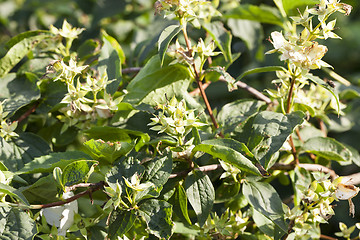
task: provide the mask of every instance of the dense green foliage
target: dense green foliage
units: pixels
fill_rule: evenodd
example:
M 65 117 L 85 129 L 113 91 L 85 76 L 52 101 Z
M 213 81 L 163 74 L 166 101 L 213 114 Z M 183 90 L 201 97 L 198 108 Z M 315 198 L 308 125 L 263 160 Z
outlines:
M 272 1 L 204 0 L 110 0 L 98 1 L 2 0 L 0 7 L 0 239 L 272 239 L 318 239 L 325 237 L 359 238 L 360 223 L 356 196 L 359 191 L 360 177 L 356 172 L 360 164 L 359 146 L 356 142 L 360 127 L 358 104 L 360 95 L 357 51 L 360 47 L 358 5 L 355 1 L 344 3 L 333 0 L 276 0 Z

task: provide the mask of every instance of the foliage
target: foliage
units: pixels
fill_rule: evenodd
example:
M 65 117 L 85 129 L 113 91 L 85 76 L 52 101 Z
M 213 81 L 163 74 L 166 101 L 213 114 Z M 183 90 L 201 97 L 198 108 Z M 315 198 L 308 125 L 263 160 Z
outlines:
M 360 165 L 359 147 L 353 142 L 359 127 L 357 105 L 360 93 L 355 81 L 351 83 L 336 73 L 338 64 L 330 59 L 324 61 L 332 43 L 341 39 L 336 26 L 351 17 L 352 6 L 335 0 L 274 0 L 272 5 L 227 0 L 89 1 L 65 1 L 60 5 L 54 1 L 9 1 L 0 2 L 1 39 L 0 66 L 0 239 L 309 239 L 318 239 L 326 234 L 351 239 L 360 227 L 356 221 L 338 219 L 344 212 L 357 217 L 353 200 L 359 192 L 360 175 L 342 176 L 346 171 Z M 333 220 L 340 232 L 326 230 Z M 274 85 L 263 83 L 269 78 L 277 78 L 271 81 Z M 336 207 L 344 199 L 347 206 Z M 239 89 L 247 90 L 249 97 Z M 267 43 L 263 36 L 270 36 Z M 221 96 L 218 104 L 215 96 Z M 262 93 L 253 87 L 262 88 Z

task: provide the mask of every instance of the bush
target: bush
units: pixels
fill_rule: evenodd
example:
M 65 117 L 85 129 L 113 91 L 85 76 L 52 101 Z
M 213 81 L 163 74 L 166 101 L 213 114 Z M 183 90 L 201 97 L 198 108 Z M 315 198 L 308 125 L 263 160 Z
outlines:
M 332 48 L 334 43 L 356 26 L 356 18 L 349 16 L 353 6 L 333 0 L 274 1 L 270 6 L 257 1 L 246 3 L 233 0 L 211 1 L 202 0 L 116 1 L 80 1 L 50 1 L 2 1 L 0 7 L 6 10 L 1 17 L 1 39 L 0 80 L 1 88 L 0 101 L 0 194 L 1 206 L 0 239 L 293 239 L 331 239 L 335 236 L 351 239 L 360 227 L 355 218 L 355 205 L 352 200 L 359 192 L 360 175 L 355 172 L 360 163 L 359 147 L 354 141 L 359 128 L 357 105 L 360 94 L 356 81 L 356 58 L 347 57 L 346 63 L 337 57 L 350 51 L 351 46 Z M 350 82 L 336 73 L 338 69 L 341 74 L 348 74 Z M 356 45 L 360 41 L 349 36 L 351 40 Z M 337 24 L 345 28 L 338 31 Z

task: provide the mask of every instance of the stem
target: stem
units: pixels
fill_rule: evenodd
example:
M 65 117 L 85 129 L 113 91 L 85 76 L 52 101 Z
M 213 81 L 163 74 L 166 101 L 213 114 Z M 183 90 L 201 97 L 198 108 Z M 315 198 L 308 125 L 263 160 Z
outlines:
M 291 109 L 293 95 L 295 82 L 297 77 L 295 76 L 293 76 L 291 82 L 290 88 L 288 96 L 287 103 L 286 113 L 290 113 Z M 293 138 L 291 134 L 289 137 L 289 143 L 291 147 L 291 151 L 294 157 L 294 163 L 298 165 L 299 164 L 299 160 L 297 154 L 295 146 L 293 142 Z
M 214 165 L 201 166 L 197 168 L 193 169 L 196 170 L 204 172 L 213 171 L 222 168 L 220 164 L 212 164 Z M 170 175 L 169 178 L 175 178 L 181 176 L 185 176 L 192 170 L 190 169 L 176 173 Z
M 90 184 L 91 187 L 85 191 L 79 193 L 69 198 L 64 200 L 65 201 L 60 201 L 46 204 L 36 205 L 30 205 L 29 209 L 41 209 L 48 208 L 52 207 L 59 206 L 69 203 L 76 200 L 81 197 L 85 195 L 91 194 L 93 192 L 101 189 L 105 184 L 103 181 L 93 184 Z M 74 187 L 73 185 L 72 187 Z M 71 188 L 70 186 L 69 188 Z
M 209 102 L 205 92 L 204 89 L 203 84 L 200 79 L 200 75 L 196 67 L 195 63 L 193 63 L 192 66 L 194 70 L 195 75 L 195 79 L 198 85 L 200 92 L 201 95 L 204 101 L 212 122 L 215 128 L 218 129 L 219 127 L 217 122 L 213 114 L 212 109 Z M 186 44 L 188 51 L 187 53 L 190 58 L 191 56 L 191 43 L 189 38 L 187 34 L 186 28 L 186 24 L 184 24 L 182 29 Z

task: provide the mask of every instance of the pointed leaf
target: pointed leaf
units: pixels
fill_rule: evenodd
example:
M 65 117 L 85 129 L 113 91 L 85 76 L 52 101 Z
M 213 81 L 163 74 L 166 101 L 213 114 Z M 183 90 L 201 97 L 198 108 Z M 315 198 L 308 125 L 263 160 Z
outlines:
M 285 115 L 281 113 L 272 112 L 268 111 L 264 111 L 256 115 L 253 122 L 252 129 L 253 127 L 252 135 L 249 141 L 249 146 L 258 146 L 258 148 L 251 150 L 254 154 L 260 161 L 264 165 L 265 169 L 269 168 L 274 164 L 271 160 L 272 155 L 279 151 L 282 146 L 294 129 L 303 122 L 305 115 L 304 113 L 299 111 L 290 113 Z
M 249 181 L 244 183 L 242 192 L 252 207 L 260 213 L 269 219 L 281 229 L 284 233 L 287 232 L 287 225 L 284 219 L 285 214 L 282 207 L 282 202 L 277 192 L 269 183 Z
M 10 116 L 16 111 L 22 107 L 40 98 L 40 91 L 36 83 L 37 79 L 29 79 L 23 76 L 19 77 L 16 76 L 16 73 L 9 73 L 4 77 L 0 79 L 0 101 L 7 99 L 3 104 L 4 111 L 10 112 Z
M 163 30 L 158 40 L 158 49 L 162 67 L 165 55 L 165 54 L 170 43 L 175 36 L 181 31 L 182 27 L 183 26 L 177 25 L 170 25 Z
M 143 177 L 143 181 L 149 181 L 155 184 L 155 186 L 163 186 L 167 181 L 171 173 L 172 169 L 172 159 L 171 152 L 166 155 L 162 156 L 163 157 L 158 156 L 144 164 L 145 168 L 145 171 Z
M 224 27 L 222 22 L 218 21 L 214 22 L 208 23 L 203 23 L 203 28 L 207 31 L 223 54 L 227 62 L 232 62 L 231 46 L 232 36 L 230 32 Z
M 197 151 L 201 151 L 209 154 L 216 158 L 219 158 L 224 161 L 233 165 L 241 170 L 257 175 L 261 175 L 259 171 L 256 166 L 252 162 L 252 161 L 245 157 L 241 152 L 242 152 L 250 157 L 253 157 L 253 155 L 247 148 L 244 144 L 232 139 L 215 139 L 213 140 L 209 140 L 203 141 L 200 145 L 194 146 L 193 153 Z
M 19 209 L 15 208 L 4 207 L 0 207 L 0 233 L 1 239 L 12 240 L 32 240 L 35 235 L 38 233 L 35 221 L 25 212 Z
M 24 33 L 14 38 L 9 42 L 8 46 L 12 46 L 11 47 L 4 57 L 0 59 L 0 78 L 4 77 L 15 65 L 19 63 L 21 59 L 22 59 L 37 45 L 43 40 L 54 36 L 48 32 L 43 32 L 45 33 L 38 32 L 38 34 L 34 35 L 34 32 Z
M 97 161 L 91 160 L 80 160 L 69 164 L 63 169 L 62 178 L 62 182 L 65 187 L 74 185 L 75 184 L 82 182 L 86 182 L 88 178 L 91 174 L 93 172 L 94 168 L 98 163 Z
M 118 239 L 117 236 L 121 237 L 129 231 L 133 225 L 136 219 L 136 216 L 134 210 L 129 211 L 119 210 L 114 210 L 111 217 L 116 219 L 111 222 L 110 223 L 108 232 L 108 236 L 111 240 Z M 112 215 L 116 212 L 115 216 Z
M 97 139 L 101 139 L 105 141 L 116 142 L 126 142 L 131 143 L 132 141 L 136 141 L 135 150 L 138 151 L 146 143 L 150 140 L 150 138 L 148 134 L 138 131 L 107 126 L 103 126 L 105 127 L 94 127 L 88 130 L 84 131 L 86 135 L 90 138 Z
M 54 178 L 53 175 L 49 175 L 41 178 L 33 184 L 22 191 L 23 195 L 25 196 L 27 200 L 33 204 L 44 204 L 58 201 L 59 200 L 57 196 L 58 192 L 57 183 Z
M 185 190 L 182 185 L 178 184 L 176 187 L 175 193 L 173 195 L 169 200 L 169 201 L 173 206 L 173 210 L 176 215 L 184 222 L 185 222 L 190 225 L 192 224 L 188 214 L 188 205 L 187 198 Z
M 160 60 L 157 56 L 153 56 L 130 83 L 127 88 L 128 93 L 122 101 L 131 103 L 135 105 L 137 104 L 144 103 L 149 104 L 154 106 L 158 103 L 167 101 L 165 95 L 170 96 L 176 95 L 181 97 L 186 92 L 191 81 L 191 76 L 188 68 L 179 64 L 172 65 L 161 68 L 161 64 Z
M 126 142 L 106 142 L 101 139 L 97 140 L 92 139 L 84 143 L 85 146 L 92 157 L 97 160 L 101 163 L 112 163 L 118 158 L 121 156 L 125 156 L 127 154 L 133 149 L 134 145 L 134 144 Z
M 211 181 L 209 177 L 200 171 L 194 171 L 186 177 L 184 184 L 185 191 L 189 201 L 197 216 L 200 226 L 203 226 L 211 211 L 214 203 L 215 197 L 215 191 Z
M 225 132 L 230 132 L 234 130 L 236 126 L 243 122 L 248 118 L 259 111 L 261 107 L 265 105 L 266 104 L 262 101 L 243 99 L 242 99 L 227 104 L 222 107 L 217 116 L 220 125 L 221 124 L 227 131 Z M 236 112 L 236 114 L 233 113 Z
M 279 11 L 274 7 L 270 7 L 265 5 L 255 6 L 257 5 L 245 4 L 241 4 L 240 6 L 231 10 L 224 15 L 225 18 L 244 19 L 256 21 L 263 23 L 273 24 L 281 26 L 283 26 L 283 24 Z
M 342 161 L 348 161 L 352 158 L 352 154 L 351 152 L 346 146 L 339 142 L 334 139 L 327 137 L 313 137 L 315 138 L 311 138 L 304 143 L 303 148 L 306 152 L 310 152 L 327 159 L 341 162 Z
M 9 170 L 14 172 L 24 167 L 25 164 L 32 161 L 35 158 L 44 155 L 48 154 L 50 151 L 50 147 L 43 139 L 36 135 L 31 133 L 21 133 L 20 137 L 10 140 L 12 141 L 6 142 L 4 139 L 0 138 L 0 160 Z
M 52 172 L 55 167 L 58 167 L 63 168 L 70 163 L 77 160 L 85 160 L 90 158 L 90 156 L 82 152 L 78 151 L 69 151 L 67 152 L 62 152 L 50 153 L 50 154 L 35 158 L 34 160 L 30 162 L 25 164 L 24 167 L 17 171 L 16 174 L 24 174 Z
M 267 66 L 265 67 L 261 67 L 248 70 L 243 73 L 238 77 L 237 76 L 236 81 L 239 81 L 246 76 L 251 74 L 258 73 L 268 72 L 279 71 L 286 71 L 286 69 L 284 67 L 280 66 Z
M 27 200 L 21 192 L 20 192 L 16 189 L 8 185 L 1 183 L 0 184 L 0 193 L 5 193 L 6 194 L 20 201 L 21 202 L 26 205 L 30 205 L 29 204 Z M 1 195 L 3 194 L 0 194 Z
M 99 62 L 98 66 L 101 76 L 107 75 L 109 81 L 106 87 L 106 91 L 110 94 L 114 94 L 117 90 L 121 81 L 121 60 L 120 56 L 123 55 L 121 48 L 117 41 L 113 37 L 109 36 L 106 32 L 103 31 L 103 37 L 102 39 L 104 43 L 100 53 Z
M 144 218 L 147 224 L 149 232 L 153 234 L 159 238 L 169 239 L 173 233 L 173 228 L 174 224 L 171 220 L 172 214 L 172 206 L 165 201 L 155 199 L 151 199 L 146 201 L 140 205 L 139 210 L 140 215 Z

